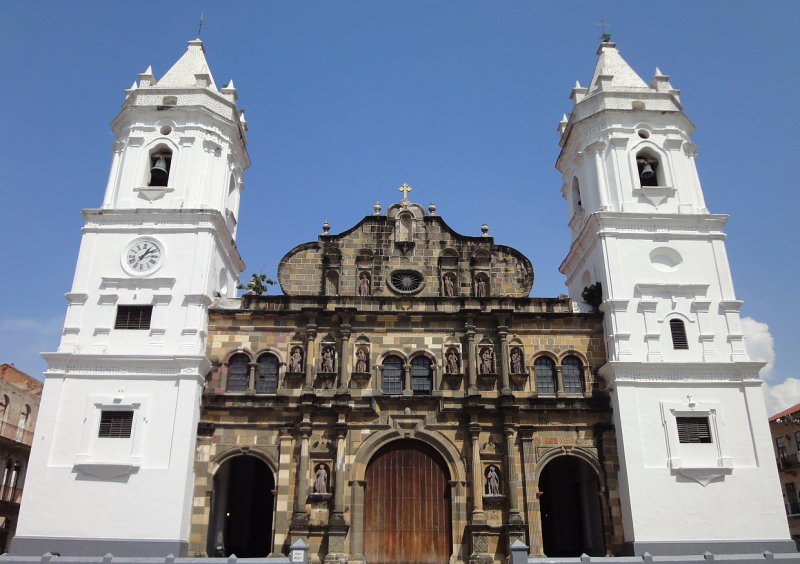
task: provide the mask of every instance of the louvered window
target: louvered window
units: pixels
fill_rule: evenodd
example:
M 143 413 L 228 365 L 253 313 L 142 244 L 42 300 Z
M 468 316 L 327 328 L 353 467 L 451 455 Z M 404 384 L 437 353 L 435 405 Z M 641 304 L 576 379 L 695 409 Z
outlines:
M 669 323 L 674 349 L 688 349 L 688 342 L 684 322 L 679 319 L 671 319 Z
M 101 412 L 101 418 L 98 436 L 104 438 L 128 438 L 131 436 L 133 419 L 133 411 L 110 410 Z
M 583 371 L 583 367 L 581 362 L 576 356 L 567 356 L 562 363 L 562 376 L 565 394 L 581 394 L 584 392 Z
M 676 417 L 679 439 L 679 443 L 712 443 L 710 432 L 708 417 Z
M 248 356 L 244 354 L 236 354 L 231 357 L 228 364 L 227 387 L 227 392 L 243 392 L 247 390 L 249 377 L 249 366 L 250 360 Z
M 412 359 L 411 365 L 412 389 L 415 394 L 430 394 L 432 389 L 432 371 L 430 359 L 422 356 L 418 356 Z
M 121 305 L 117 307 L 117 311 L 114 328 L 117 329 L 149 329 L 150 327 L 153 305 L 138 306 L 130 305 Z
M 536 382 L 536 389 L 539 395 L 555 395 L 556 389 L 556 378 L 555 363 L 549 357 L 538 357 L 534 363 L 534 371 Z
M 402 392 L 403 382 L 403 363 L 402 359 L 396 356 L 389 356 L 384 361 L 382 367 L 382 390 L 385 395 L 398 395 Z
M 259 357 L 257 366 L 255 387 L 257 393 L 268 393 L 273 394 L 277 392 L 278 372 L 278 358 L 272 354 L 264 354 Z

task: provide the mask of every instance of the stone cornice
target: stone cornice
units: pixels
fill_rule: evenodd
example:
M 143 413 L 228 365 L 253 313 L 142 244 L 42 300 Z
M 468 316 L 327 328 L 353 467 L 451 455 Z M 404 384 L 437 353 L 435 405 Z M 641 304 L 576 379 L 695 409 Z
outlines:
M 704 385 L 710 383 L 750 383 L 758 386 L 763 382 L 757 373 L 766 363 L 758 362 L 711 363 L 698 362 L 678 363 L 666 363 L 628 362 L 611 361 L 599 368 L 598 372 L 610 384 L 643 383 L 650 384 L 669 384 L 680 383 L 681 385 L 692 384 Z
M 147 377 L 163 377 L 172 378 L 178 376 L 185 378 L 198 378 L 202 381 L 211 368 L 211 363 L 206 356 L 148 355 L 118 355 L 55 353 L 41 353 L 49 368 L 44 373 L 46 378 L 81 377 L 107 378 L 112 377 L 116 379 Z

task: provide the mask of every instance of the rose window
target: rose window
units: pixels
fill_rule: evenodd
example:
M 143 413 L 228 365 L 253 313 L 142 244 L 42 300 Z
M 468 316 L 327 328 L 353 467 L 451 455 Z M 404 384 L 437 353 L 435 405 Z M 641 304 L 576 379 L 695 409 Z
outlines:
M 394 271 L 390 276 L 390 284 L 393 290 L 399 293 L 414 293 L 420 290 L 423 286 L 424 282 L 424 278 L 422 274 L 418 272 L 410 270 L 404 270 L 400 271 Z

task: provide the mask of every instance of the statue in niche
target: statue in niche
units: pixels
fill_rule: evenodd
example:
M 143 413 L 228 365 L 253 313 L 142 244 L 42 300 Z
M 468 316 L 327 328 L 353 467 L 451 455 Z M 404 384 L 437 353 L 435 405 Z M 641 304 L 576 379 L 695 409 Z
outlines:
M 412 241 L 413 231 L 413 220 L 411 214 L 405 213 L 398 216 L 398 220 L 396 224 L 396 242 L 408 242 Z
M 479 374 L 490 374 L 494 373 L 493 358 L 493 353 L 490 347 L 485 347 L 480 351 Z
M 446 358 L 447 362 L 446 369 L 448 374 L 460 374 L 460 367 L 459 356 L 455 348 L 450 348 L 447 353 Z
M 313 484 L 314 493 L 320 494 L 324 494 L 328 493 L 328 472 L 325 464 L 320 463 L 316 466 L 315 473 L 314 486 Z
M 356 353 L 356 362 L 355 371 L 361 373 L 365 373 L 368 371 L 367 358 L 367 350 L 363 347 L 359 347 Z
M 452 275 L 445 274 L 443 277 L 444 293 L 446 297 L 454 297 L 455 293 L 454 283 Z
M 487 284 L 485 276 L 480 276 L 477 278 L 476 289 L 476 293 L 477 297 L 487 297 Z
M 523 359 L 522 361 L 523 356 L 521 351 L 519 347 L 514 347 L 511 351 L 511 372 L 514 374 L 524 374 Z
M 371 296 L 370 281 L 369 276 L 365 273 L 361 273 L 359 280 L 358 289 L 358 296 Z
M 339 291 L 339 277 L 338 273 L 334 271 L 329 271 L 326 277 L 326 295 L 333 296 L 338 295 Z
M 293 347 L 290 357 L 290 372 L 294 372 L 297 373 L 302 372 L 302 355 L 300 347 L 295 346 L 297 347 Z
M 496 466 L 490 465 L 488 468 L 486 475 L 486 485 L 487 495 L 501 495 L 500 488 L 500 481 Z
M 335 356 L 333 347 L 329 346 L 323 347 L 322 358 L 322 372 L 327 373 L 333 373 L 335 369 L 335 365 L 334 358 Z

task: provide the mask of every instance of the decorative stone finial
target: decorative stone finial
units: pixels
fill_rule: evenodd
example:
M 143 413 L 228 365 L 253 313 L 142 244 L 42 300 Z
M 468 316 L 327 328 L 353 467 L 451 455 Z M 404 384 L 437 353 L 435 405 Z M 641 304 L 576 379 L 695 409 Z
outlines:
M 489 226 L 486 224 L 481 225 L 482 237 L 489 237 L 488 233 L 489 231 Z
M 326 219 L 322 225 L 323 233 L 321 235 L 326 236 L 330 235 L 329 230 L 330 232 L 330 225 L 329 223 Z
M 431 202 L 429 205 L 428 209 L 430 214 L 432 215 L 436 215 L 436 211 L 437 207 L 436 207 L 435 203 Z
M 381 215 L 382 206 L 381 206 L 380 202 L 376 202 L 373 207 L 374 211 L 373 215 L 377 215 L 375 216 Z

